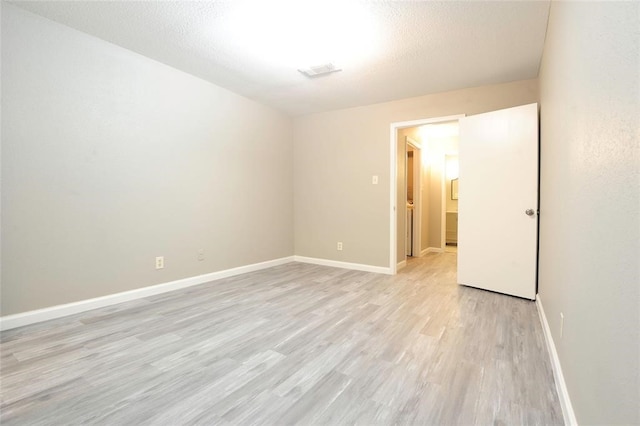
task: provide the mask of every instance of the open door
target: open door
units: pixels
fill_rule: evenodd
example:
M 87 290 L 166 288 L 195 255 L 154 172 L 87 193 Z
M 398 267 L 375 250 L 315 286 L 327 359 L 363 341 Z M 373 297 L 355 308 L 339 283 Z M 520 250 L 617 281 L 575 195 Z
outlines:
M 529 299 L 535 299 L 536 281 L 538 219 L 538 116 L 537 103 L 523 106 L 460 118 L 459 164 L 458 283 L 470 286 Z

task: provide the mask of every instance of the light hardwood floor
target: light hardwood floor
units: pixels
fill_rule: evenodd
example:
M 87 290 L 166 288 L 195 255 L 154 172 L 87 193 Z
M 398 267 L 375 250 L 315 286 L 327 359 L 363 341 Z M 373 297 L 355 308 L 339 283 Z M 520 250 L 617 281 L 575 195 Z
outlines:
M 440 253 L 413 260 L 395 277 L 306 264 L 294 263 L 1 333 L 1 425 L 33 425 L 106 424 L 110 425 L 245 424 L 420 424 L 541 425 L 562 424 L 562 417 L 535 303 L 455 284 L 455 253 Z

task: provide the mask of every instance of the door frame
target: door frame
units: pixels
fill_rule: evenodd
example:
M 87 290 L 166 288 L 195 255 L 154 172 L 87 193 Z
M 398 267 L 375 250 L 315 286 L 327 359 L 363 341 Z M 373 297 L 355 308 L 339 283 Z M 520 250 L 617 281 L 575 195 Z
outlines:
M 459 119 L 465 117 L 465 114 L 447 116 L 390 123 L 390 142 L 389 146 L 390 152 L 390 189 L 389 212 L 390 216 L 389 225 L 390 236 L 389 241 L 389 265 L 390 274 L 395 275 L 397 272 L 397 224 L 397 186 L 398 182 L 397 169 L 398 130 L 406 128 L 422 126 L 423 125 L 454 121 Z
M 422 147 L 420 142 L 410 137 L 406 136 L 405 139 L 405 147 L 410 146 L 414 149 L 413 162 L 413 180 L 414 184 L 413 191 L 413 197 L 414 203 L 412 219 L 413 220 L 412 233 L 412 238 L 413 242 L 412 247 L 413 257 L 419 257 L 421 253 L 422 197 Z M 408 179 L 405 177 L 405 194 L 407 193 Z M 405 224 L 405 236 L 406 234 L 406 228 L 409 224 Z

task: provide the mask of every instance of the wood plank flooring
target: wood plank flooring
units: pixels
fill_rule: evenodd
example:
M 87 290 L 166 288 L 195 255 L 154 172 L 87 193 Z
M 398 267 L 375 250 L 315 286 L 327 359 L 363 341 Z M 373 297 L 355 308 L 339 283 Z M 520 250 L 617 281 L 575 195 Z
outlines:
M 247 424 L 378 424 L 543 425 L 562 424 L 562 417 L 535 303 L 455 284 L 455 253 L 441 253 L 414 259 L 396 277 L 299 263 L 293 263 L 1 333 L 1 425 L 57 425 L 90 424 L 114 425 Z

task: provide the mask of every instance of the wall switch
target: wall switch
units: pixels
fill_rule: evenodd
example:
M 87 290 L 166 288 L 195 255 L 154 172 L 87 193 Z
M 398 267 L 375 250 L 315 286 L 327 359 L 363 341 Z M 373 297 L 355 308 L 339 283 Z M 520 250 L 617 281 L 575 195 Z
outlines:
M 564 316 L 562 312 L 560 314 L 560 337 L 562 340 L 563 334 Z
M 162 256 L 158 256 L 160 257 L 156 257 L 156 259 L 155 263 L 156 269 L 163 269 L 164 267 L 164 257 Z
M 341 242 L 337 242 L 337 249 L 338 251 L 342 251 L 343 249 L 343 243 Z
M 204 256 L 204 251 L 205 250 L 201 249 L 199 251 L 198 249 L 197 257 L 198 261 L 203 261 L 205 257 Z
M 378 183 L 378 177 L 377 175 L 373 175 L 372 178 L 372 184 L 377 185 Z

